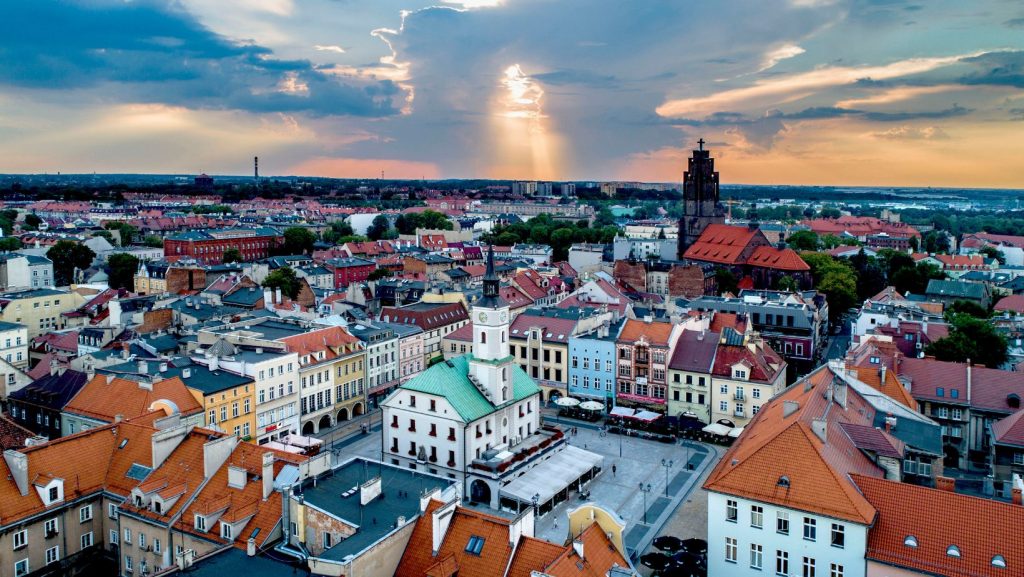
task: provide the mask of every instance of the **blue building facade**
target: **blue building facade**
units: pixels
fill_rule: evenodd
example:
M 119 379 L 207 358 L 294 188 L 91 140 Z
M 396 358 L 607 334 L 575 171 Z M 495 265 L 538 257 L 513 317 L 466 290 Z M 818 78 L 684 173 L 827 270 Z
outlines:
M 568 395 L 585 400 L 596 400 L 604 403 L 607 410 L 615 406 L 616 340 L 623 324 L 621 321 L 587 334 L 571 337 L 568 342 L 569 365 L 568 370 Z

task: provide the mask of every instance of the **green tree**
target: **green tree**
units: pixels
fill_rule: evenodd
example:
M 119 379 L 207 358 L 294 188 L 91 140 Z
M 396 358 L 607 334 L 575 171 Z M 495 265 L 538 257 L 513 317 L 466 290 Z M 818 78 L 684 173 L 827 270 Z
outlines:
M 224 251 L 222 258 L 222 262 L 225 264 L 235 263 L 239 263 L 244 261 L 243 255 L 238 248 L 232 247 Z
M 138 229 L 132 225 L 124 222 L 116 221 L 106 223 L 104 228 L 107 230 L 118 231 L 120 238 L 119 245 L 123 247 L 130 246 L 138 233 Z
M 284 249 L 287 254 L 294 255 L 306 254 L 311 253 L 316 239 L 315 234 L 307 228 L 303 227 L 289 227 L 284 232 Z
M 787 276 L 782 276 L 777 279 L 775 285 L 775 290 L 793 292 L 797 291 L 799 289 L 798 284 L 792 276 L 786 275 Z
M 925 349 L 925 354 L 934 356 L 939 360 L 957 362 L 970 362 L 997 369 L 1007 361 L 1007 342 L 988 321 L 961 313 L 955 313 L 950 316 L 950 331 L 948 336 L 933 343 Z
M 848 309 L 857 304 L 857 275 L 855 270 L 850 264 L 842 262 L 826 253 L 805 252 L 800 255 L 810 267 L 813 280 L 817 289 L 826 294 L 831 320 L 836 320 Z
M 602 227 L 611 225 L 615 226 L 615 218 L 611 210 L 606 207 L 601 207 L 596 214 L 594 224 L 595 227 Z
M 800 230 L 790 235 L 786 241 L 789 246 L 795 250 L 802 251 L 814 251 L 818 249 L 819 243 L 819 238 L 817 234 L 809 230 Z
M 377 268 L 368 275 L 367 279 L 371 281 L 392 277 L 393 273 L 389 269 L 383 268 Z
M 989 318 L 989 311 L 972 301 L 957 299 L 946 310 L 944 314 L 948 321 L 952 319 L 954 315 L 963 314 L 973 317 L 983 319 Z
M 354 236 L 354 230 L 347 220 L 333 221 L 329 228 L 322 233 L 322 240 L 327 243 L 334 245 L 335 244 L 344 244 L 340 242 L 341 238 Z
M 823 207 L 818 214 L 819 218 L 838 218 L 842 215 L 840 210 L 834 207 Z
M 724 268 L 720 268 L 715 271 L 716 282 L 719 294 L 731 293 L 734 294 L 738 293 L 738 280 L 734 274 L 729 270 Z
M 297 298 L 301 285 L 293 269 L 289 267 L 281 267 L 269 273 L 263 283 L 263 288 L 280 289 L 282 293 L 291 299 Z
M 1004 253 L 994 246 L 988 245 L 981 248 L 979 252 L 986 257 L 990 259 L 995 259 L 1001 264 L 1005 264 L 1006 260 Z
M 55 285 L 60 286 L 70 285 L 73 281 L 75 269 L 85 269 L 91 266 L 96 254 L 87 246 L 68 240 L 60 240 L 47 251 L 47 256 L 53 263 Z
M 130 290 L 134 290 L 134 276 L 139 267 L 139 259 L 132 255 L 125 253 L 117 253 L 110 256 L 108 260 L 108 284 L 112 288 L 118 289 L 123 288 Z
M 551 233 L 550 238 L 550 245 L 553 249 L 552 256 L 552 261 L 557 262 L 568 260 L 568 252 L 572 243 L 573 231 L 566 228 L 560 228 Z
M 142 239 L 142 244 L 145 246 L 155 248 L 162 248 L 164 243 L 163 239 L 156 235 L 147 235 Z
M 917 237 L 911 236 L 909 240 L 909 244 L 912 252 L 918 252 L 920 247 L 920 243 Z
M 371 240 L 379 240 L 389 238 L 392 230 L 389 219 L 383 214 L 378 214 L 373 220 L 367 231 L 367 237 Z
M 26 214 L 23 224 L 23 228 L 30 230 L 38 230 L 43 220 L 37 215 L 33 213 Z
M 16 237 L 2 237 L 0 240 L 0 252 L 14 251 L 22 248 L 22 244 L 20 240 Z

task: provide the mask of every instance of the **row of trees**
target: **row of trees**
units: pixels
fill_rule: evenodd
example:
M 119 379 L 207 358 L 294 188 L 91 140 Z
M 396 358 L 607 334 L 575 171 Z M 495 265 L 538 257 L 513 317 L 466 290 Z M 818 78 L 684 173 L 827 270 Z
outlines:
M 483 235 L 482 240 L 487 243 L 505 246 L 521 243 L 544 244 L 553 248 L 553 261 L 562 261 L 567 260 L 570 246 L 574 243 L 612 243 L 619 230 L 617 226 L 609 225 L 593 229 L 586 220 L 572 222 L 553 219 L 550 215 L 542 214 L 524 223 L 517 223 L 495 229 L 490 233 Z

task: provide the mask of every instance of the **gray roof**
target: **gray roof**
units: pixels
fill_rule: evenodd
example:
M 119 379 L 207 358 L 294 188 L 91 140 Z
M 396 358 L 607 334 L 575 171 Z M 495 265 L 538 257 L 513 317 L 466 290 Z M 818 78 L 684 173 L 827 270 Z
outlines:
M 278 562 L 265 557 L 258 556 L 248 557 L 244 551 L 234 547 L 228 547 L 221 552 L 215 553 L 200 560 L 187 570 L 187 574 L 191 577 L 221 577 L 239 575 L 247 577 L 279 577 L 293 574 L 293 567 L 285 563 Z
M 931 279 L 928 284 L 926 294 L 930 296 L 948 296 L 956 298 L 984 299 L 988 296 L 985 285 L 977 283 L 961 282 L 949 280 L 945 280 Z
M 670 369 L 695 372 L 710 373 L 713 366 L 720 334 L 712 332 L 685 330 L 678 339 L 675 350 L 669 364 Z
M 309 484 L 304 487 L 302 493 L 306 504 L 311 505 L 358 527 L 355 533 L 319 555 L 323 559 L 341 560 L 349 555 L 356 555 L 383 537 L 395 530 L 398 517 L 403 517 L 408 521 L 414 520 L 420 513 L 420 494 L 438 489 L 444 490 L 455 481 L 358 458 L 347 462 L 334 470 L 332 475 L 317 479 L 316 485 Z M 382 495 L 364 505 L 360 504 L 359 485 L 378 476 L 382 479 Z M 347 497 L 342 495 L 354 488 L 356 492 Z M 407 496 L 398 497 L 399 489 Z

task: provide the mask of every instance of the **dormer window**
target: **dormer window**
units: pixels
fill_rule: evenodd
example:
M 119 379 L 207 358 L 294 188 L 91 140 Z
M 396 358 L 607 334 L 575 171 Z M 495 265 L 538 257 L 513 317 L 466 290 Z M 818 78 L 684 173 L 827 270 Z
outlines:
M 206 520 L 204 516 L 199 515 L 195 515 L 195 519 L 194 523 L 195 529 L 206 532 Z
M 961 558 L 961 553 L 957 545 L 949 545 L 946 551 L 946 554 L 951 557 L 957 558 Z
M 999 568 L 1006 568 L 1007 566 L 1005 558 L 1001 555 L 995 555 L 991 561 L 991 566 Z
M 233 539 L 232 534 L 232 526 L 228 524 L 221 522 L 221 537 L 225 539 Z
M 57 501 L 59 498 L 59 489 L 57 486 L 49 487 L 48 496 L 48 500 L 51 502 Z

